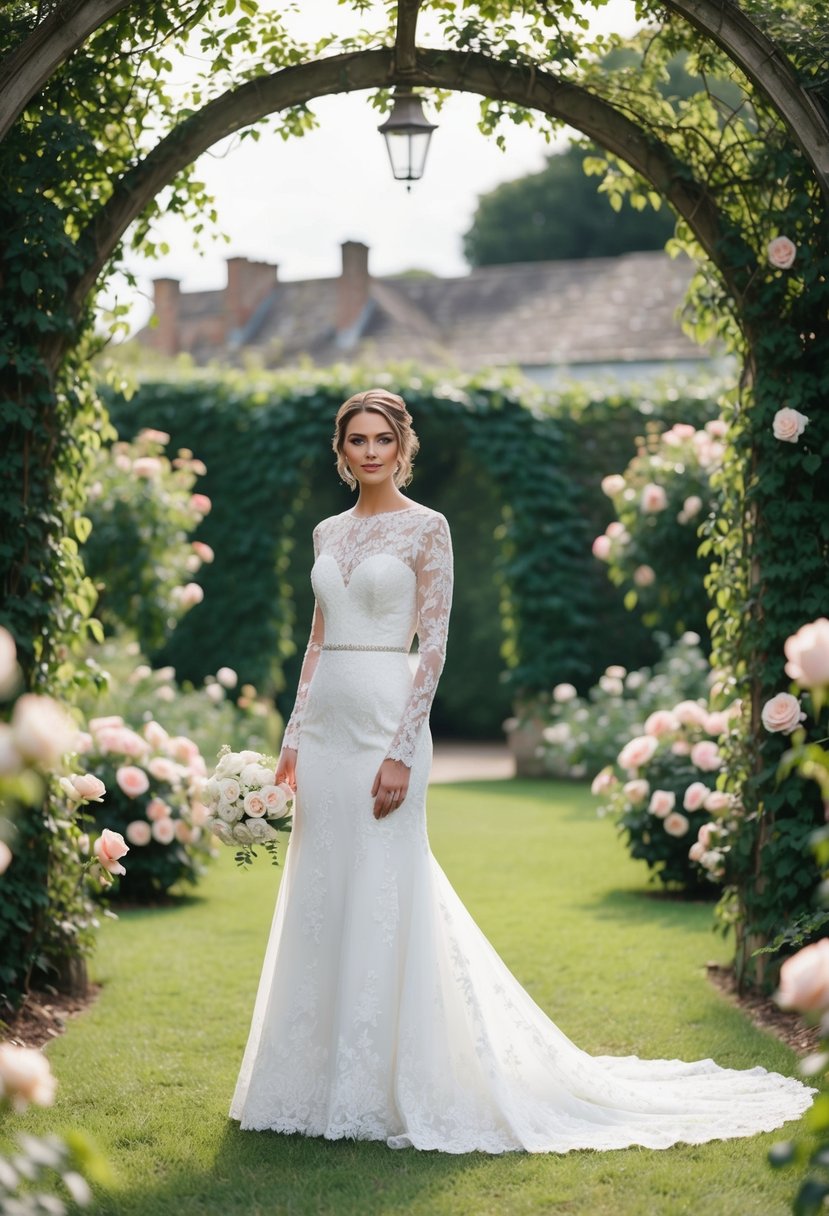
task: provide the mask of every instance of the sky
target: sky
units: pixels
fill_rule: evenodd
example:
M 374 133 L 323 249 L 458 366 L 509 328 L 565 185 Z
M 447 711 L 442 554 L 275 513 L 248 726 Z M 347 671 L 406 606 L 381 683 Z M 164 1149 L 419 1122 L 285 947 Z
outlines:
M 153 261 L 128 254 L 127 264 L 138 280 L 135 288 L 118 278 L 102 301 L 129 305 L 132 331 L 144 324 L 151 312 L 152 278 L 178 278 L 184 291 L 221 288 L 226 281 L 225 258 L 244 256 L 277 264 L 282 281 L 334 276 L 340 273 L 340 243 L 359 239 L 369 246 L 369 271 L 378 276 L 419 268 L 444 276 L 458 276 L 469 270 L 463 256 L 462 236 L 470 228 L 479 196 L 501 183 L 541 169 L 552 148 L 539 131 L 509 124 L 505 153 L 477 130 L 479 99 L 467 94 L 452 95 L 440 112 L 427 115 L 439 125 L 433 135 L 423 178 L 407 192 L 405 184 L 393 180 L 384 142 L 377 128 L 383 117 L 370 106 L 366 92 L 317 99 L 312 105 L 319 127 L 300 138 L 286 141 L 266 129 L 258 142 L 233 137 L 213 147 L 197 163 L 197 176 L 215 197 L 220 229 L 229 242 L 202 235 L 203 251 L 197 251 L 189 226 L 177 216 L 164 217 L 155 227 L 156 238 L 169 244 L 170 253 Z M 373 26 L 331 0 L 306 0 L 289 21 L 300 37 L 315 38 L 328 28 L 349 33 L 361 24 Z M 632 0 L 612 0 L 592 18 L 595 31 L 629 33 L 634 27 Z M 189 67 L 185 59 L 180 64 L 183 83 Z

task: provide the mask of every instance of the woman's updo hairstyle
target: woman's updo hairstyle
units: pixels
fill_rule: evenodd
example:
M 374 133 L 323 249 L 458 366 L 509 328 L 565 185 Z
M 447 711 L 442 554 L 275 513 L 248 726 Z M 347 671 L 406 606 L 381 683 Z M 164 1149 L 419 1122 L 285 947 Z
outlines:
M 338 410 L 335 421 L 335 430 L 332 446 L 337 458 L 337 468 L 340 478 L 353 489 L 357 486 L 356 479 L 347 465 L 344 453 L 344 446 L 349 424 L 354 416 L 362 412 L 378 413 L 384 417 L 397 438 L 398 446 L 398 465 L 393 479 L 395 485 L 400 488 L 408 484 L 412 477 L 413 460 L 419 448 L 419 440 L 412 427 L 412 419 L 401 396 L 380 388 L 372 388 L 349 398 Z

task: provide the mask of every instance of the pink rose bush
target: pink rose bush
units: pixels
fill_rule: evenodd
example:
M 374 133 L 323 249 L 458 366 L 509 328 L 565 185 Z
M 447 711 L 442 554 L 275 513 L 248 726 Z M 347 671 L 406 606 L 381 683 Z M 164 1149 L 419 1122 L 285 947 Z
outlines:
M 772 423 L 774 437 L 783 442 L 797 443 L 809 422 L 809 418 L 793 408 L 784 407 L 776 412 Z
M 645 719 L 643 732 L 628 740 L 617 755 L 615 765 L 607 766 L 593 782 L 593 791 L 602 801 L 599 814 L 612 814 L 633 858 L 644 860 L 655 877 L 667 886 L 689 890 L 707 890 L 709 881 L 719 882 L 725 877 L 726 819 L 740 812 L 732 796 L 716 786 L 724 767 L 719 741 L 736 725 L 739 706 L 713 710 L 704 701 L 683 697 L 669 707 L 654 710 Z M 712 814 L 722 817 L 712 824 Z
M 602 479 L 602 489 L 612 502 L 617 516 L 593 543 L 593 554 L 608 567 L 610 581 L 625 590 L 625 605 L 640 612 L 647 627 L 662 627 L 674 635 L 689 627 L 703 632 L 709 607 L 703 583 L 705 565 L 697 555 L 699 527 L 711 518 L 714 499 L 709 480 L 723 462 L 725 423 L 713 419 L 700 428 L 682 422 L 662 431 L 657 423 L 649 424 L 645 441 L 623 474 L 609 474 Z
M 93 530 L 82 546 L 83 561 L 91 578 L 108 589 L 100 604 L 100 617 L 109 635 L 125 629 L 134 633 L 143 652 L 159 651 L 180 619 L 200 602 L 205 594 L 200 582 L 191 581 L 202 565 L 215 559 L 212 547 L 191 537 L 209 511 L 210 499 L 194 490 L 198 478 L 206 472 L 205 465 L 183 449 L 172 460 L 168 451 L 169 434 L 156 428 L 144 428 L 131 443 L 121 440 L 98 453 L 92 475 L 94 487 L 87 509 Z M 130 561 L 123 561 L 123 553 L 129 552 Z
M 214 851 L 211 839 L 199 821 L 207 768 L 197 746 L 188 738 L 171 734 L 154 718 L 135 730 L 116 714 L 89 720 L 91 745 L 84 757 L 87 768 L 106 786 L 106 793 L 88 809 L 94 809 L 94 822 L 102 832 L 93 845 L 94 853 L 111 877 L 125 875 L 120 859 L 130 850 L 124 882 L 107 888 L 108 897 L 140 902 L 160 898 L 177 882 L 197 883 Z
M 207 812 L 203 825 L 221 841 L 236 848 L 235 860 L 240 867 L 250 865 L 257 856 L 255 846 L 260 846 L 271 855 L 272 864 L 278 864 L 277 840 L 279 831 L 290 831 L 294 801 L 293 790 L 286 784 L 275 785 L 274 780 L 276 760 L 251 750 L 232 752 L 226 744 L 220 751 L 215 771 L 205 784 L 204 799 Z

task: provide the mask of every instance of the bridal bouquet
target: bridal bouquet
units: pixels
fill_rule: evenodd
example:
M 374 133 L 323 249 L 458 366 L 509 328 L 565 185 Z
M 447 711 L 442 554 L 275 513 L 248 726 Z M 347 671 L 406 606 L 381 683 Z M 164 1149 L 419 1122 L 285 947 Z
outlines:
M 206 783 L 203 797 L 210 814 L 203 825 L 225 844 L 239 846 L 234 858 L 239 866 L 250 865 L 257 854 L 254 846 L 260 845 L 271 854 L 273 865 L 278 864 L 276 839 L 279 831 L 290 831 L 294 799 L 293 790 L 285 783 L 276 786 L 273 781 L 275 762 L 260 753 L 247 750 L 235 753 L 226 744 L 220 751 L 216 770 Z

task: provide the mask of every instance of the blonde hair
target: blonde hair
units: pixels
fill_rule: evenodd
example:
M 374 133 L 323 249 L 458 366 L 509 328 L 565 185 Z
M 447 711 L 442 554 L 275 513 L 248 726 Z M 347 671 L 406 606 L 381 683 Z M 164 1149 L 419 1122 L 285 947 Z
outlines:
M 399 488 L 408 484 L 412 477 L 412 464 L 419 447 L 419 440 L 412 427 L 412 419 L 402 397 L 381 388 L 373 388 L 351 396 L 339 409 L 335 419 L 335 429 L 332 446 L 337 458 L 337 469 L 340 476 L 352 489 L 356 487 L 356 479 L 346 464 L 344 448 L 348 425 L 354 416 L 363 412 L 378 413 L 386 419 L 398 442 L 398 466 L 394 476 L 394 484 Z

